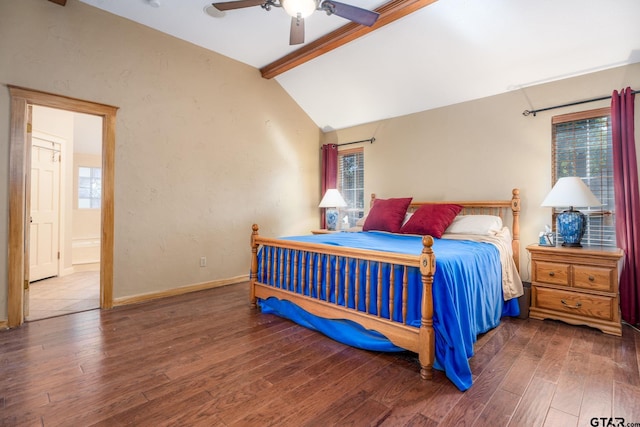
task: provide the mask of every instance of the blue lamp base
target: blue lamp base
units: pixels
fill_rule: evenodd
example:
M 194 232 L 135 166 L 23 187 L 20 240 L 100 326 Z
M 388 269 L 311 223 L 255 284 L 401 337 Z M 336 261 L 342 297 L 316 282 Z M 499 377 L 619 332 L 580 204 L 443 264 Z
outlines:
M 571 208 L 570 210 L 562 212 L 557 218 L 558 232 L 563 241 L 562 246 L 573 247 L 582 247 L 580 242 L 585 232 L 586 226 L 586 222 L 584 214 Z
M 339 214 L 337 209 L 327 208 L 326 211 L 325 216 L 328 230 L 332 231 L 336 230 L 338 219 Z

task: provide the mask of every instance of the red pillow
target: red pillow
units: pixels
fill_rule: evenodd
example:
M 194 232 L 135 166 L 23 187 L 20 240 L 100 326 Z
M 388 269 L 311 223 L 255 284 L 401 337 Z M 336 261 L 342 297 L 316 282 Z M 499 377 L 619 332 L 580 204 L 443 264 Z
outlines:
M 407 209 L 413 198 L 406 198 L 376 199 L 367 217 L 363 226 L 363 231 L 377 230 L 378 231 L 386 231 L 396 233 L 400 231 Z
M 401 227 L 400 233 L 424 235 L 430 235 L 433 237 L 440 238 L 444 232 L 464 207 L 456 204 L 424 204 L 418 208 L 405 225 Z

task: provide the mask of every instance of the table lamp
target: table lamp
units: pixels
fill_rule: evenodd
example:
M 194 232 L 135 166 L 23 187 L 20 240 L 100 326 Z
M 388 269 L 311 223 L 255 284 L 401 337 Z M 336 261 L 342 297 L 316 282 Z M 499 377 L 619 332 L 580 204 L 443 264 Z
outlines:
M 575 247 L 581 247 L 580 242 L 584 234 L 586 226 L 586 219 L 583 213 L 574 209 L 575 206 L 582 207 L 601 206 L 602 204 L 583 181 L 578 177 L 564 177 L 559 179 L 543 201 L 541 206 L 546 207 L 569 207 L 569 210 L 565 210 L 557 216 L 558 233 L 561 237 L 563 241 L 562 246 Z
M 326 208 L 326 217 L 327 229 L 332 231 L 336 229 L 338 218 L 338 212 L 337 208 L 342 207 L 346 207 L 347 204 L 337 189 L 328 189 L 326 192 L 319 205 L 320 208 Z

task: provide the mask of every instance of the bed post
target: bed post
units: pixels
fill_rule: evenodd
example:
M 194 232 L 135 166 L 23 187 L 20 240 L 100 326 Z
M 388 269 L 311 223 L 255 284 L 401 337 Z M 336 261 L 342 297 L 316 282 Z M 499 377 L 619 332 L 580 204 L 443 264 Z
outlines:
M 432 370 L 435 357 L 435 339 L 433 327 L 433 301 L 432 290 L 433 280 L 436 268 L 436 259 L 432 247 L 434 241 L 431 236 L 424 236 L 422 240 L 423 248 L 420 258 L 420 270 L 422 278 L 423 291 L 422 296 L 421 324 L 419 332 L 419 359 L 421 367 L 420 374 L 421 378 L 426 380 L 432 378 L 433 374 Z
M 519 218 L 521 208 L 520 203 L 519 189 L 515 187 L 512 191 L 511 207 L 513 219 L 512 232 L 512 248 L 513 256 L 516 268 L 519 273 L 520 269 L 520 240 L 519 235 L 520 231 Z
M 251 247 L 251 257 L 250 280 L 250 298 L 251 306 L 255 308 L 256 306 L 255 287 L 255 283 L 257 279 L 258 261 L 257 256 L 258 248 L 258 244 L 254 241 L 258 235 L 259 226 L 256 224 L 252 224 Z

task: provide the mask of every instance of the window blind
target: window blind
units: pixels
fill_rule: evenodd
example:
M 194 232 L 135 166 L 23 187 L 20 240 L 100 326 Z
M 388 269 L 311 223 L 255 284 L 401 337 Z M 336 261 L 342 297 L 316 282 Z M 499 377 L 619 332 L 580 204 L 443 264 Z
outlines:
M 341 150 L 338 154 L 338 188 L 347 204 L 346 208 L 341 209 L 341 212 L 347 216 L 348 220 L 348 226 L 353 227 L 359 218 L 363 218 L 364 212 L 364 155 L 363 148 L 353 148 L 355 149 Z
M 615 231 L 615 207 L 610 109 L 604 108 L 588 111 L 557 116 L 552 119 L 553 135 L 552 155 L 553 159 L 553 180 L 554 184 L 560 177 L 576 176 L 580 177 L 603 205 L 599 207 L 583 208 L 579 209 L 587 216 L 586 232 L 582 240 L 582 245 L 589 245 L 616 246 Z M 554 222 L 557 213 L 561 213 L 563 209 L 557 209 L 554 213 Z

